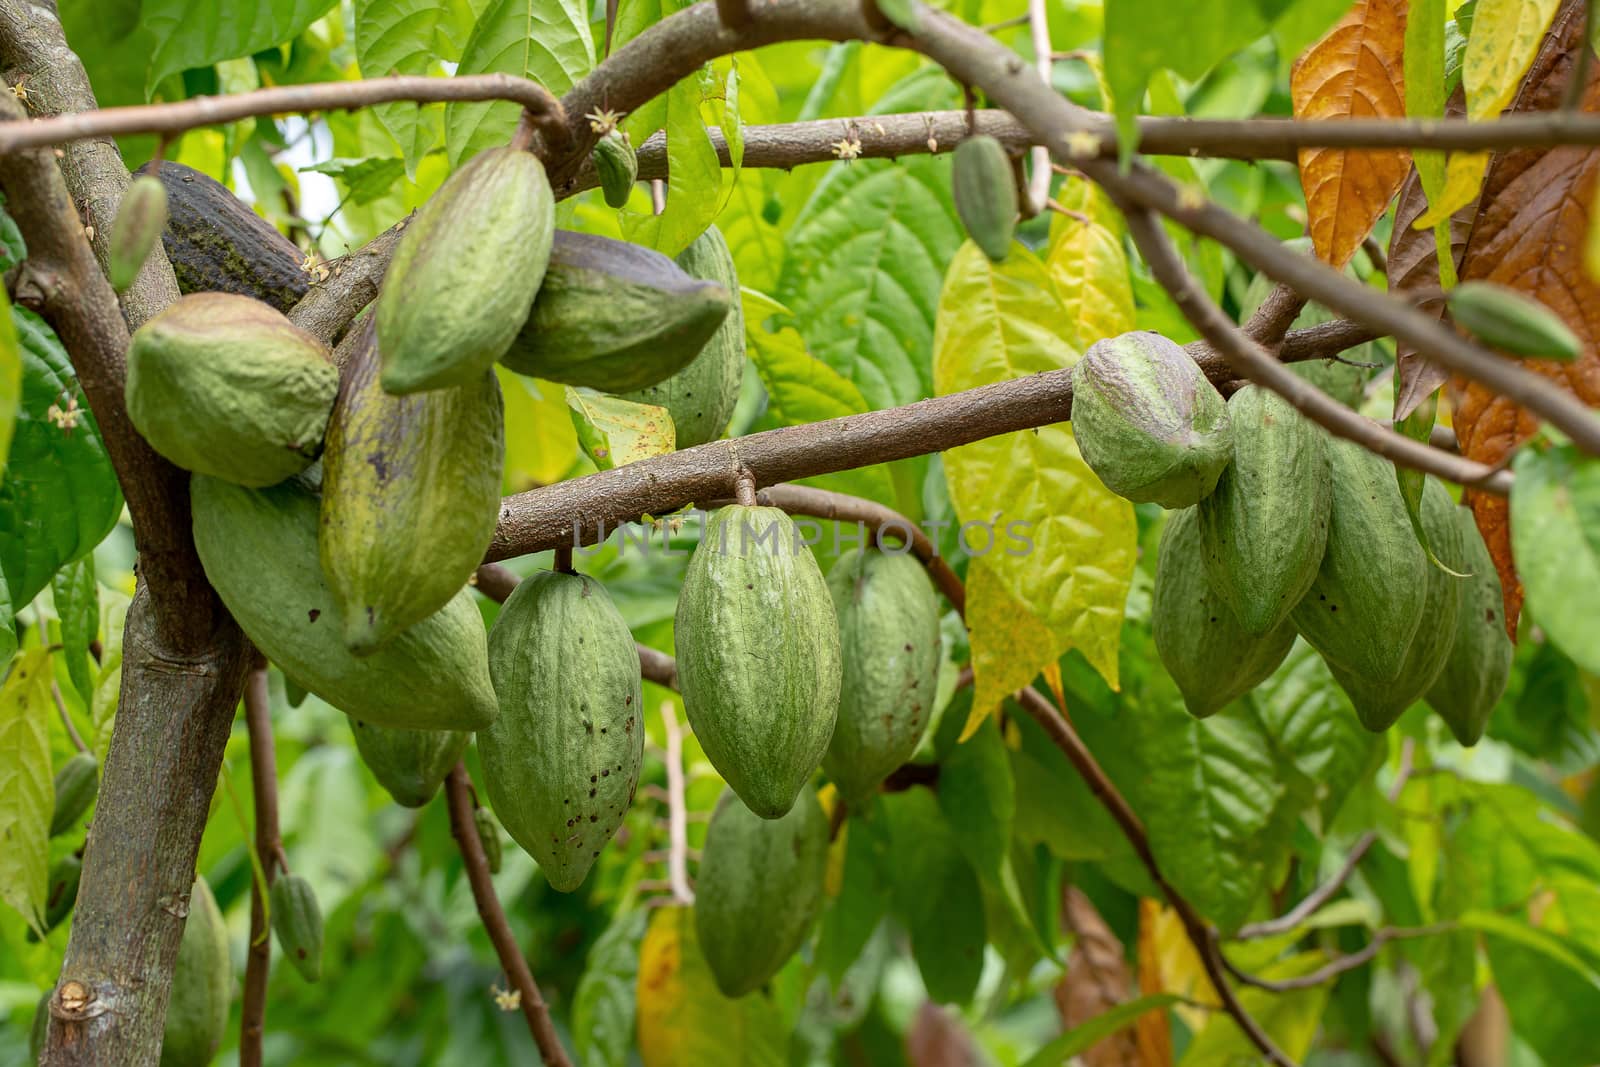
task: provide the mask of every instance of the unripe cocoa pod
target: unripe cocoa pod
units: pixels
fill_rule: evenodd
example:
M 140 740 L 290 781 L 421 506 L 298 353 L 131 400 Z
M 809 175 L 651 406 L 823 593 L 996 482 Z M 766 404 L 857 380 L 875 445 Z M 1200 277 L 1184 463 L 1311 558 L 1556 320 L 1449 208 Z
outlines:
M 738 401 L 745 363 L 745 332 L 738 279 L 732 255 L 720 230 L 712 225 L 677 257 L 677 263 L 689 276 L 715 283 L 730 293 L 730 310 L 713 335 L 688 365 L 663 381 L 642 389 L 623 393 L 623 399 L 667 408 L 674 422 L 676 447 L 680 450 L 720 438 L 725 431 Z
M 74 908 L 82 873 L 82 859 L 74 854 L 69 854 L 54 861 L 49 868 L 47 883 L 45 928 L 48 932 L 61 924 Z
M 1330 437 L 1328 450 L 1333 486 L 1327 546 L 1315 580 L 1290 617 L 1297 629 L 1331 666 L 1337 666 L 1375 687 L 1398 678 L 1422 618 L 1430 564 L 1414 533 L 1390 463 L 1351 442 Z
M 687 716 L 708 759 L 751 811 L 768 820 L 784 816 L 826 752 L 835 727 L 841 684 L 839 629 L 827 585 L 793 521 L 779 509 L 734 504 L 710 514 L 685 575 L 674 620 L 680 689 Z
M 554 225 L 554 199 L 541 161 L 529 152 L 506 147 L 485 150 L 449 178 L 407 226 L 385 275 L 376 310 L 377 332 L 382 353 L 382 388 L 396 394 L 475 384 L 503 354 L 524 323 L 543 277 L 550 252 Z
M 536 859 L 552 887 L 565 893 L 578 887 L 624 818 L 633 797 L 643 757 L 641 677 L 637 647 L 626 624 L 602 586 L 589 576 L 541 571 L 523 580 L 504 604 L 490 634 L 490 666 L 501 709 L 494 723 L 477 734 L 485 788 L 497 818 L 516 842 Z
M 1152 603 L 1152 633 L 1160 660 L 1178 686 L 1188 711 L 1197 718 L 1208 717 L 1254 688 L 1272 674 L 1287 655 L 1296 637 L 1294 628 L 1285 620 L 1262 636 L 1247 634 L 1207 575 L 1197 512 L 1191 507 L 1170 515 L 1161 536 Z
M 65 832 L 76 825 L 96 799 L 99 780 L 97 759 L 90 753 L 78 753 L 68 760 L 54 776 L 54 810 L 48 834 L 53 837 Z
M 1582 342 L 1558 315 L 1542 303 L 1516 290 L 1493 282 L 1467 281 L 1457 286 L 1446 295 L 1451 319 L 1487 345 L 1517 355 L 1565 360 L 1574 360 L 1582 353 Z
M 1504 624 L 1502 590 L 1499 577 L 1469 508 L 1455 507 L 1453 516 L 1463 543 L 1464 572 L 1468 574 L 1461 592 L 1453 641 L 1446 662 L 1425 697 L 1430 707 L 1441 717 L 1461 745 L 1471 746 L 1481 739 L 1491 713 L 1507 687 L 1514 651 Z
M 393 397 L 380 386 L 376 333 L 369 316 L 346 346 L 341 390 L 328 427 L 318 541 L 323 572 L 344 621 L 343 641 L 354 655 L 367 656 L 400 633 L 443 608 L 467 583 L 487 551 L 499 513 L 504 454 L 502 398 L 494 371 L 485 369 L 470 384 Z
M 363 762 L 396 802 L 406 807 L 419 808 L 427 804 L 437 792 L 444 779 L 459 760 L 471 738 L 471 734 L 463 731 L 419 730 L 394 729 L 372 725 L 353 718 L 350 722 L 358 752 Z
M 271 884 L 270 901 L 272 925 L 281 949 L 306 982 L 316 983 L 321 977 L 323 937 L 323 918 L 313 889 L 307 880 L 294 874 L 280 874 Z
M 521 374 L 614 393 L 647 388 L 663 381 L 693 362 L 725 321 L 739 294 L 718 283 L 693 277 L 664 255 L 644 247 L 595 235 L 557 230 L 546 275 L 527 320 L 500 362 Z
M 376 725 L 406 729 L 475 730 L 487 725 L 497 710 L 488 670 L 486 640 L 481 614 L 465 588 L 439 611 L 399 634 L 375 654 L 358 659 L 345 649 L 343 619 L 322 574 L 317 548 L 319 500 L 298 478 L 266 490 L 252 490 L 198 475 L 190 485 L 195 544 L 206 575 L 226 607 L 258 649 L 304 687 L 351 716 Z
M 1154 332 L 1134 332 L 1096 342 L 1073 368 L 1072 426 L 1082 457 L 1109 489 L 1132 502 L 1155 502 L 1170 510 L 1191 506 L 1210 494 L 1232 457 L 1233 446 L 1226 403 L 1182 347 Z
M 107 262 L 107 275 L 113 289 L 120 294 L 132 285 L 144 263 L 160 239 L 167 224 L 168 208 L 166 190 L 158 178 L 141 176 L 133 179 L 124 194 L 113 222 L 109 243 Z
M 503 851 L 498 824 L 487 808 L 479 807 L 474 810 L 474 823 L 480 844 L 484 852 L 487 866 L 491 874 L 499 874 L 503 860 Z
M 1428 477 L 1423 490 L 1421 519 L 1434 555 L 1449 571 L 1431 563 L 1427 564 L 1420 622 L 1405 651 L 1400 669 L 1394 677 L 1372 680 L 1335 662 L 1328 663 L 1332 674 L 1349 696 L 1363 726 L 1375 732 L 1385 730 L 1429 691 L 1446 663 L 1455 639 L 1464 579 L 1457 576 L 1468 566 L 1460 527 L 1455 520 L 1455 506 L 1441 484 Z
M 697 941 L 719 989 L 729 997 L 742 997 L 770 980 L 803 943 L 814 922 L 823 899 L 828 847 L 828 819 L 809 784 L 803 789 L 788 812 L 776 821 L 762 818 L 748 810 L 731 790 L 722 793 L 708 828 L 696 885 L 694 912 Z
M 1197 504 L 1198 527 L 1210 586 L 1228 604 L 1244 633 L 1262 635 L 1281 626 L 1315 579 L 1325 550 L 1333 481 L 1327 460 L 1327 434 L 1274 392 L 1249 384 L 1234 394 L 1227 403 L 1234 459 L 1217 480 L 1215 491 Z
M 621 208 L 626 205 L 637 177 L 638 165 L 636 153 L 625 133 L 619 130 L 612 130 L 597 141 L 592 156 L 605 201 L 610 207 Z
M 1017 194 L 1011 163 L 1004 147 L 997 139 L 987 135 L 974 135 L 963 140 L 953 153 L 952 186 L 957 212 L 968 234 L 991 261 L 999 263 L 1009 254 L 1018 214 Z
M 160 1067 L 204 1067 L 212 1060 L 225 1034 L 234 984 L 234 973 L 224 918 L 206 881 L 202 877 L 196 881 L 189 900 L 189 910 L 173 974 L 160 1058 Z
M 908 553 L 888 553 L 875 549 L 855 549 L 839 557 L 826 577 L 839 627 L 842 674 L 838 717 L 822 767 L 851 806 L 871 796 L 889 773 L 907 761 L 919 744 L 932 712 L 940 659 L 940 605 L 923 564 Z
M 157 451 L 181 468 L 254 488 L 276 484 L 306 468 L 321 451 L 324 433 L 340 379 L 326 346 L 271 307 L 247 297 L 216 293 L 186 295 L 133 333 L 125 393 L 129 419 Z

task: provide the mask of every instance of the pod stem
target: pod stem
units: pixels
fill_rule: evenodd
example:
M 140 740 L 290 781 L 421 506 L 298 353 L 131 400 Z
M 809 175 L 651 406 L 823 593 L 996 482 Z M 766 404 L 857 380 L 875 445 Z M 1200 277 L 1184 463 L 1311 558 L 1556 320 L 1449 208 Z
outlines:
M 734 484 L 734 495 L 737 502 L 741 505 L 749 507 L 757 506 L 755 479 L 752 473 L 746 469 L 742 469 L 735 475 Z
M 563 546 L 555 549 L 552 569 L 556 573 L 569 574 L 575 573 L 572 563 L 573 553 L 571 546 Z

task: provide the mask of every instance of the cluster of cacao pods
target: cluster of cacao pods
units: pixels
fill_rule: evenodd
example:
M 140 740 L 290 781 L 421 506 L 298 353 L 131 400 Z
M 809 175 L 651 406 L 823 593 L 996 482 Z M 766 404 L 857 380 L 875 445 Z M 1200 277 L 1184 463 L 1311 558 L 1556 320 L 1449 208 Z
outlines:
M 1096 343 L 1074 368 L 1073 428 L 1084 459 L 1108 487 L 1126 498 L 1172 509 L 1160 542 L 1151 624 L 1158 653 L 1193 715 L 1207 717 L 1252 689 L 1275 671 L 1299 634 L 1318 651 L 1368 729 L 1385 730 L 1418 700 L 1426 700 L 1464 746 L 1477 743 L 1508 679 L 1512 649 L 1500 613 L 1500 584 L 1475 524 L 1437 481 L 1425 480 L 1419 511 L 1427 548 L 1415 532 L 1392 466 L 1355 443 L 1331 437 L 1275 393 L 1247 385 L 1225 401 L 1182 348 L 1154 333 L 1134 333 Z

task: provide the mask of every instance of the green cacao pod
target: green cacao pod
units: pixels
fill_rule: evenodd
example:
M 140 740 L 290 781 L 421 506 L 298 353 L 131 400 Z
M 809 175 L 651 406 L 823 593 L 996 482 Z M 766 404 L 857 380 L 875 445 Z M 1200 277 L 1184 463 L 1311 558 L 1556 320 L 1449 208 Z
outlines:
M 1374 732 L 1386 730 L 1413 704 L 1424 697 L 1442 671 L 1454 642 L 1464 579 L 1428 563 L 1420 624 L 1406 648 L 1400 671 L 1395 677 L 1371 682 L 1358 673 L 1330 661 L 1330 672 L 1350 697 L 1362 724 Z M 1452 571 L 1461 573 L 1466 566 L 1464 542 L 1454 514 L 1457 509 L 1442 486 L 1431 478 L 1426 480 L 1422 502 L 1422 524 L 1437 559 Z
M 179 467 L 255 488 L 275 484 L 305 469 L 321 451 L 324 432 L 338 387 L 339 374 L 325 345 L 269 306 L 250 298 L 218 293 L 198 293 L 184 297 L 140 327 L 131 338 L 125 396 L 131 422 L 156 450 Z
M 590 576 L 540 571 L 523 580 L 504 604 L 490 635 L 490 667 L 501 710 L 494 723 L 477 734 L 485 787 L 497 817 L 515 842 L 536 859 L 552 887 L 565 893 L 578 887 L 624 818 L 633 797 L 642 762 L 643 733 L 640 661 L 633 635 L 603 587 Z
M 53 837 L 63 833 L 75 826 L 93 803 L 97 795 L 99 782 L 98 763 L 91 753 L 78 753 L 69 759 L 54 777 L 54 810 L 48 834 Z
M 189 911 L 173 974 L 160 1061 L 161 1067 L 203 1067 L 211 1062 L 225 1034 L 234 984 L 234 974 L 225 921 L 208 884 L 201 878 L 196 880 L 189 902 Z
M 45 929 L 50 931 L 60 925 L 72 911 L 75 904 L 82 872 L 82 859 L 74 854 L 69 854 L 52 862 L 48 871 L 47 882 Z
M 472 383 L 403 396 L 388 395 L 380 384 L 376 335 L 370 316 L 341 350 L 347 353 L 339 398 L 329 424 L 323 471 L 319 549 L 323 572 L 344 620 L 344 642 L 353 654 L 367 656 L 401 632 L 438 611 L 467 584 L 490 544 L 499 512 L 504 453 L 502 398 L 494 371 L 483 370 Z
M 722 325 L 738 295 L 717 282 L 692 277 L 669 258 L 644 247 L 599 236 L 557 230 L 546 275 L 527 320 L 500 361 L 520 374 L 611 392 L 643 389 L 663 381 L 693 362 Z
M 502 868 L 503 852 L 498 824 L 487 808 L 479 807 L 474 810 L 474 824 L 480 843 L 485 855 L 487 866 L 491 874 L 498 874 Z
M 676 258 L 679 266 L 691 277 L 717 283 L 730 294 L 730 310 L 714 334 L 688 365 L 665 380 L 642 389 L 623 393 L 623 399 L 666 408 L 673 418 L 679 450 L 720 438 L 724 434 L 738 400 L 745 362 L 745 336 L 739 284 L 732 255 L 720 230 L 712 225 Z
M 350 721 L 359 755 L 376 779 L 398 804 L 411 808 L 421 808 L 433 798 L 445 778 L 461 757 L 471 739 L 471 733 L 460 731 L 394 729 L 370 725 L 352 717 Z
M 280 948 L 305 981 L 315 983 L 321 978 L 323 939 L 323 917 L 313 889 L 308 880 L 293 874 L 280 874 L 273 882 L 270 889 L 271 922 Z
M 786 815 L 776 820 L 764 819 L 748 810 L 732 791 L 723 792 L 708 827 L 696 885 L 694 915 L 697 940 L 718 987 L 728 997 L 742 997 L 768 982 L 800 947 L 812 927 L 823 899 L 830 826 L 811 786 L 805 786 Z
M 1222 596 L 1246 634 L 1261 635 L 1280 627 L 1314 581 L 1325 550 L 1332 494 L 1326 433 L 1272 391 L 1249 384 L 1228 400 L 1229 421 L 1234 444 L 1233 460 L 1218 479 L 1214 492 L 1197 503 L 1197 520 L 1210 587 Z
M 1153 502 L 1171 510 L 1191 506 L 1211 493 L 1232 455 L 1232 440 L 1226 403 L 1182 347 L 1153 332 L 1134 332 L 1094 343 L 1073 369 L 1072 427 L 1083 458 L 1108 488 L 1132 502 Z
M 166 189 L 158 178 L 141 176 L 133 179 L 124 194 L 113 222 L 108 250 L 107 275 L 114 290 L 121 293 L 132 285 L 147 258 L 160 240 L 167 224 L 168 209 Z
M 1460 744 L 1471 747 L 1482 737 L 1490 715 L 1507 687 L 1514 651 L 1504 625 L 1502 589 L 1499 577 L 1469 508 L 1453 507 L 1453 518 L 1460 531 L 1465 565 L 1461 570 L 1471 576 L 1463 581 L 1453 641 L 1445 664 L 1425 697 L 1430 707 L 1442 718 Z
M 1251 635 L 1241 627 L 1224 597 L 1218 593 L 1206 572 L 1198 514 L 1192 507 L 1170 515 L 1160 541 L 1152 605 L 1152 631 L 1158 654 L 1183 696 L 1188 711 L 1197 718 L 1206 718 L 1245 694 L 1272 674 L 1288 653 L 1297 634 L 1286 620 L 1262 635 Z
M 1450 290 L 1446 298 L 1452 320 L 1489 346 L 1517 355 L 1565 360 L 1576 359 L 1582 353 L 1582 343 L 1565 322 L 1544 304 L 1506 286 L 1484 281 L 1467 281 Z
M 839 629 L 827 585 L 793 521 L 779 509 L 732 504 L 711 514 L 685 574 L 675 617 L 675 635 L 680 688 L 687 716 L 708 759 L 751 811 L 768 820 L 784 816 L 826 752 L 834 730 L 840 698 L 841 668 Z
M 407 729 L 476 730 L 486 726 L 496 714 L 483 622 L 470 592 L 464 589 L 438 612 L 406 630 L 373 655 L 358 659 L 347 651 L 337 605 L 323 577 L 317 553 L 318 497 L 297 479 L 265 490 L 251 490 L 200 475 L 191 480 L 194 537 L 207 577 L 255 647 L 308 690 L 353 717 L 375 725 Z
M 1328 663 L 1375 686 L 1397 679 L 1421 620 L 1430 564 L 1415 536 L 1391 464 L 1348 440 L 1329 438 L 1328 447 L 1333 489 L 1326 549 L 1315 580 L 1290 617 L 1297 629 Z
M 202 172 L 175 162 L 150 162 L 136 173 L 156 177 L 166 189 L 169 217 L 162 241 L 182 293 L 217 292 L 253 297 L 286 314 L 307 292 L 314 276 L 303 268 L 305 254 L 227 187 Z
M 385 275 L 376 310 L 377 331 L 382 352 L 382 388 L 397 394 L 454 386 L 473 386 L 506 350 L 525 321 L 544 275 L 553 238 L 554 200 L 542 163 L 531 153 L 506 147 L 485 150 L 447 179 L 406 228 Z
M 953 197 L 958 214 L 969 236 L 992 262 L 1000 263 L 1009 255 L 1018 214 L 1018 201 L 1014 174 L 1009 157 L 999 141 L 989 135 L 977 135 L 966 138 L 958 145 L 953 155 L 952 178 Z
M 619 130 L 612 130 L 597 141 L 592 155 L 605 202 L 612 208 L 623 208 L 627 203 L 637 178 L 638 165 L 637 156 L 626 134 Z
M 839 557 L 826 577 L 839 627 L 842 673 L 838 717 L 822 767 L 846 801 L 853 805 L 871 796 L 888 774 L 907 761 L 920 741 L 931 715 L 940 659 L 940 605 L 923 564 L 910 554 L 855 549 Z

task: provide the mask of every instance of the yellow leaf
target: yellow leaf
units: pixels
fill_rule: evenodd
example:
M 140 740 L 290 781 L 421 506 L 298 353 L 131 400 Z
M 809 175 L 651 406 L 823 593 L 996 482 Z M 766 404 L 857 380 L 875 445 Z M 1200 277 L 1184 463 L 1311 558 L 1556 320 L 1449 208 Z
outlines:
M 967 573 L 967 622 L 974 675 L 974 699 L 960 741 L 967 741 L 1007 696 L 1032 682 L 1042 663 L 1054 661 L 1056 641 L 1049 629 L 1028 606 L 1014 598 L 1004 583 L 982 559 L 974 559 Z
M 1196 951 L 1175 911 L 1155 900 L 1141 899 L 1140 906 L 1139 959 L 1141 967 L 1141 991 L 1147 991 L 1145 972 L 1148 964 L 1154 970 L 1156 986 L 1159 990 L 1184 996 L 1203 1005 L 1220 1006 L 1215 990 Z M 1181 1004 L 1174 1009 L 1192 1031 L 1203 1028 L 1211 1013 L 1203 1008 Z
M 1600 282 L 1600 203 L 1591 205 L 1589 224 L 1587 228 L 1584 250 L 1584 262 L 1585 268 L 1591 279 Z M 1596 198 L 1600 200 L 1600 188 L 1596 188 Z
M 1096 341 L 1135 329 L 1135 307 L 1128 262 L 1119 231 L 1107 218 L 1116 219 L 1116 213 L 1099 189 L 1084 179 L 1069 177 L 1062 184 L 1058 201 L 1074 215 L 1057 214 L 1052 221 L 1047 266 L 1067 310 L 1066 320 L 1072 331 L 1072 340 L 1081 351 Z
M 1479 0 L 1473 18 L 1471 34 L 1463 55 L 1462 77 L 1470 120 L 1495 119 L 1511 101 L 1533 61 L 1545 34 L 1559 6 L 1559 0 Z
M 1446 169 L 1443 189 L 1438 199 L 1430 199 L 1428 210 L 1412 224 L 1414 229 L 1429 229 L 1446 221 L 1457 211 L 1471 203 L 1477 197 L 1484 178 L 1489 158 L 1489 153 L 1456 152 L 1450 155 Z

